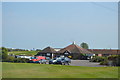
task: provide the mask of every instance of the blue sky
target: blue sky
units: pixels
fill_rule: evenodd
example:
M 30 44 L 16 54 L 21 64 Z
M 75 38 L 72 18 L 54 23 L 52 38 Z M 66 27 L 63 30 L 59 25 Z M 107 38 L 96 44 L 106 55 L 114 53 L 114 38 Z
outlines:
M 38 48 L 42 49 L 48 46 L 50 46 L 56 48 L 62 48 L 66 46 L 71 44 L 74 40 L 79 46 L 82 42 L 84 42 L 88 43 L 90 48 L 103 48 L 101 49 L 108 48 L 118 48 L 118 24 L 117 1 L 116 3 L 112 2 L 95 2 L 97 3 L 91 2 L 17 2 L 5 2 L 2 4 L 3 30 L 2 28 L 3 34 L 3 46 L 7 47 L 16 48 L 23 48 L 27 49 Z
M 0 2 L 0 46 L 2 46 L 2 2 Z

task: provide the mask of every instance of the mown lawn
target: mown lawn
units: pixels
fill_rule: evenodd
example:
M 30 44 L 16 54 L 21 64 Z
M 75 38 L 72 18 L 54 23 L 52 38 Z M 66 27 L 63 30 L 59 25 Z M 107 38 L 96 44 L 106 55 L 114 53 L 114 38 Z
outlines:
M 22 55 L 36 55 L 38 51 L 11 51 L 13 52 L 8 52 L 9 54 Z
M 2 65 L 2 69 L 3 67 L 2 72 L 3 72 L 2 75 L 3 78 L 117 78 L 118 76 L 118 67 L 91 67 L 75 66 L 59 65 L 53 65 L 45 64 L 41 64 L 25 63 L 8 63 L 4 62 Z

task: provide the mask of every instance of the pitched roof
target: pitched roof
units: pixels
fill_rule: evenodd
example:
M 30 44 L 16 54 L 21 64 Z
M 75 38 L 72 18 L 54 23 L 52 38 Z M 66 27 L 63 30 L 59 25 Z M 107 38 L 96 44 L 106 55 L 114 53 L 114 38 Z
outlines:
M 88 49 L 89 51 L 95 54 L 120 54 L 120 50 L 116 49 Z
M 41 52 L 40 50 L 40 53 L 56 53 L 56 52 L 53 48 L 49 47 L 44 48 Z
M 91 52 L 86 49 L 82 48 L 79 46 L 75 44 L 72 44 L 64 48 L 57 52 L 60 53 L 65 53 L 63 52 L 68 51 L 72 53 L 81 53 L 90 54 Z

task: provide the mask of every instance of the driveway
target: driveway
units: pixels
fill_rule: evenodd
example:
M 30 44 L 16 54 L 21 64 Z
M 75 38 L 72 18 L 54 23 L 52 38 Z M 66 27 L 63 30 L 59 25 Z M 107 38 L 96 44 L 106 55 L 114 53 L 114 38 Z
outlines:
M 89 62 L 89 60 L 71 60 L 71 64 L 69 65 L 74 66 L 82 66 L 95 67 L 104 67 L 104 65 L 99 65 L 99 63 L 93 62 Z

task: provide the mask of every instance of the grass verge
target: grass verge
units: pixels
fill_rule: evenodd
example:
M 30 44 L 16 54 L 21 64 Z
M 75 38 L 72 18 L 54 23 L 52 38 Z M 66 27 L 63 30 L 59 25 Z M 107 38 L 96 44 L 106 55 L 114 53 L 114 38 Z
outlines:
M 75 66 L 71 66 L 61 65 L 57 65 L 41 64 L 25 63 L 9 63 L 3 62 L 2 65 L 2 77 L 5 78 L 118 78 L 118 67 L 91 67 Z

